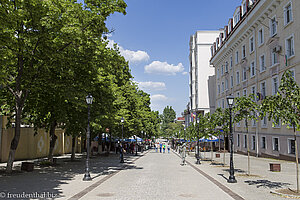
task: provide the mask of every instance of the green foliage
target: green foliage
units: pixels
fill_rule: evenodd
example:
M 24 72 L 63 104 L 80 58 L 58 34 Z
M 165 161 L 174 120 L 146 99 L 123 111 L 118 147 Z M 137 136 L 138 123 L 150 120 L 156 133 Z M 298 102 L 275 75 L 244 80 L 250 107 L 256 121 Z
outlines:
M 280 85 L 278 91 L 276 95 L 266 97 L 262 103 L 262 110 L 264 114 L 268 114 L 269 120 L 273 119 L 275 123 L 279 123 L 279 118 L 283 124 L 290 126 L 295 125 L 296 129 L 300 131 L 300 89 L 293 77 L 290 70 L 286 70 L 281 79 Z
M 173 109 L 172 106 L 168 106 L 164 108 L 163 113 L 161 117 L 162 121 L 162 131 L 164 134 L 167 128 L 168 128 L 168 124 L 174 122 L 174 121 L 176 118 L 176 113 Z

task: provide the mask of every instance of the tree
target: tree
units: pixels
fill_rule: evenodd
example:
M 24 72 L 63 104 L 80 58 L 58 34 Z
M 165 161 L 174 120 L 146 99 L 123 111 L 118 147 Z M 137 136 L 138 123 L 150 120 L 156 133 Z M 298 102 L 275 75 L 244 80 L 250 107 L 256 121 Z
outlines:
M 65 53 L 72 44 L 78 44 L 77 48 L 84 49 L 86 44 L 94 42 L 90 39 L 100 39 L 103 33 L 109 32 L 105 25 L 105 21 L 110 14 L 117 12 L 125 13 L 126 4 L 121 0 L 105 0 L 86 1 L 84 6 L 73 1 L 62 0 L 50 1 L 43 1 L 35 0 L 21 1 L 6 1 L 1 3 L 2 8 L 0 11 L 0 27 L 1 59 L 1 85 L 3 86 L 1 103 L 5 106 L 4 111 L 8 111 L 12 114 L 9 117 L 15 121 L 15 134 L 10 147 L 9 158 L 7 164 L 7 172 L 11 173 L 16 150 L 20 137 L 20 127 L 22 119 L 26 114 L 22 112 L 27 108 L 26 102 L 32 90 L 34 91 L 38 78 L 40 82 L 43 72 L 59 67 L 58 62 L 65 58 Z M 87 55 L 93 55 L 93 51 L 88 51 L 91 49 L 85 49 L 84 53 Z M 89 67 L 85 62 L 83 66 Z
M 300 131 L 300 90 L 299 86 L 294 79 L 290 70 L 286 70 L 282 76 L 280 84 L 278 91 L 276 95 L 266 97 L 262 103 L 262 114 L 264 115 L 268 114 L 269 120 L 273 119 L 274 122 L 273 125 L 281 123 L 289 128 L 293 128 L 294 133 L 295 149 L 296 176 L 297 184 L 297 194 L 299 191 L 299 179 L 298 154 L 297 135 L 296 131 Z
M 173 106 L 168 106 L 164 108 L 162 116 L 162 131 L 165 135 L 166 134 L 165 132 L 167 128 L 169 123 L 173 123 L 176 118 L 176 114 L 172 107 Z
M 248 162 L 248 166 L 247 175 L 250 175 L 250 152 L 248 124 L 248 119 L 256 121 L 258 117 L 257 113 L 259 112 L 259 106 L 256 104 L 254 95 L 249 96 L 251 97 L 247 97 L 245 96 L 236 98 L 235 101 L 234 112 L 236 113 L 234 119 L 235 122 L 239 122 L 243 120 L 244 118 L 245 122 L 245 125 L 247 137 L 247 150 Z
M 218 126 L 222 128 L 223 132 L 218 132 L 220 134 L 222 134 L 223 133 L 224 137 L 224 143 L 223 160 L 223 165 L 225 165 L 225 149 L 226 143 L 225 136 L 228 135 L 229 131 L 229 115 L 230 117 L 229 109 L 227 108 L 225 109 L 217 108 L 214 114 L 215 114 L 216 127 L 217 126 Z

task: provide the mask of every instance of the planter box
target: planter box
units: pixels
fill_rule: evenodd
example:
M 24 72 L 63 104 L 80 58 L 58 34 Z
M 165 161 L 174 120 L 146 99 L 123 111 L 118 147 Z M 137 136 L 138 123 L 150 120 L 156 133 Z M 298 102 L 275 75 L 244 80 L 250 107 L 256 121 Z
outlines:
M 270 165 L 270 171 L 280 172 L 281 170 L 281 165 L 277 163 L 269 163 Z
M 216 158 L 220 158 L 220 154 L 218 153 L 215 154 Z
M 21 166 L 21 170 L 28 171 L 28 172 L 33 171 L 34 167 L 34 163 L 32 162 L 22 162 Z

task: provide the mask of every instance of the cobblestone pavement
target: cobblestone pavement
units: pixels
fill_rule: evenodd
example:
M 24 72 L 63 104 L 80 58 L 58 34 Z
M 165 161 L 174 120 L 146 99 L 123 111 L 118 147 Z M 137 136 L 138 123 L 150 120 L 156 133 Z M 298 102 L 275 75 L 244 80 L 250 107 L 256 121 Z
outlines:
M 215 164 L 211 165 L 211 161 L 202 161 L 202 165 L 196 165 L 194 155 L 187 156 L 188 165 L 180 166 L 181 160 L 177 153 L 158 153 L 151 150 L 137 156 L 126 156 L 124 164 L 119 163 L 119 157 L 115 154 L 111 154 L 107 157 L 102 156 L 91 158 L 91 173 L 92 181 L 82 181 L 84 171 L 85 159 L 80 154 L 76 162 L 70 162 L 68 157 L 62 157 L 58 158 L 58 165 L 54 167 L 36 167 L 33 172 L 19 172 L 9 176 L 0 173 L 0 199 L 32 199 L 35 197 L 43 198 L 42 194 L 49 199 L 88 199 L 106 199 L 104 200 L 121 199 L 135 200 L 144 199 L 148 200 L 199 199 L 210 200 L 216 199 L 255 200 L 259 199 L 270 200 L 285 199 L 269 192 L 279 188 L 294 188 L 296 180 L 295 175 L 295 163 L 262 158 L 251 157 L 251 176 L 245 176 L 247 164 L 247 157 L 243 155 L 234 155 L 234 159 L 237 183 L 233 184 L 227 183 L 226 179 L 228 176 L 228 166 L 220 166 L 219 163 L 223 161 L 222 154 L 220 158 L 215 158 L 215 152 L 213 156 Z M 280 163 L 282 168 L 282 172 L 270 172 L 269 167 L 270 162 Z M 229 155 L 226 153 L 226 163 L 229 163 Z M 32 196 L 26 198 L 20 198 L 27 194 Z M 16 162 L 17 170 L 21 162 Z M 210 153 L 206 153 L 205 157 L 210 157 Z M 0 169 L 6 164 L 2 163 Z

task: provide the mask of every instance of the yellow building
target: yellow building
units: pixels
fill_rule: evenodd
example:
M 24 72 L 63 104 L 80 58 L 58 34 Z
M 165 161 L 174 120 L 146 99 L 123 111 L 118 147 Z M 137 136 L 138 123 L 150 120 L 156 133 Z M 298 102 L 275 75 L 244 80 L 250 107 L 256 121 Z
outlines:
M 43 129 L 39 129 L 36 135 L 33 127 L 22 127 L 21 130 L 19 143 L 16 152 L 15 156 L 15 160 L 32 159 L 44 157 L 47 157 L 49 152 L 50 140 L 49 133 Z M 11 142 L 14 136 L 14 128 L 6 128 L 7 121 L 6 117 L 0 116 L 0 162 L 6 162 L 8 158 L 10 147 Z M 54 150 L 54 155 L 62 155 L 67 153 L 71 153 L 72 149 L 72 137 L 65 135 L 64 130 L 60 129 L 56 129 L 55 132 L 57 138 Z M 76 139 L 76 145 L 75 152 L 81 152 L 80 143 L 80 139 Z

